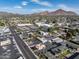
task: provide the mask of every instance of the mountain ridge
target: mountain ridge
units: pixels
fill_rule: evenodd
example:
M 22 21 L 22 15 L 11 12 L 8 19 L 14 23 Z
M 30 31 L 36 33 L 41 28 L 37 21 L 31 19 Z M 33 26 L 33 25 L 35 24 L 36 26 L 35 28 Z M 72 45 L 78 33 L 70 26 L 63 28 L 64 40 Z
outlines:
M 71 11 L 66 11 L 62 9 L 57 9 L 59 10 L 48 12 L 50 11 L 46 11 L 38 13 L 36 14 L 40 15 L 77 15 L 75 12 Z
M 62 9 L 57 9 L 59 10 L 51 11 L 52 12 L 46 11 L 37 13 L 29 14 L 22 14 L 25 15 L 79 15 L 72 11 L 66 11 Z M 18 14 L 6 12 L 0 12 L 0 16 L 15 16 L 20 15 L 21 17 L 21 14 Z

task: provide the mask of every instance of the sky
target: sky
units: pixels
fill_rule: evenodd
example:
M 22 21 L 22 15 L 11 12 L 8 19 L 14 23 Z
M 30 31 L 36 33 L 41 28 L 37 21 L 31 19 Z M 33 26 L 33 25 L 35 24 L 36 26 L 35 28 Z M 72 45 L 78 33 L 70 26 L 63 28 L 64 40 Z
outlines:
M 77 13 L 78 15 L 79 13 L 79 0 L 0 0 L 0 11 L 13 13 L 26 14 L 37 13 L 45 11 L 54 11 L 58 9 L 61 9 L 69 11 L 73 11 Z

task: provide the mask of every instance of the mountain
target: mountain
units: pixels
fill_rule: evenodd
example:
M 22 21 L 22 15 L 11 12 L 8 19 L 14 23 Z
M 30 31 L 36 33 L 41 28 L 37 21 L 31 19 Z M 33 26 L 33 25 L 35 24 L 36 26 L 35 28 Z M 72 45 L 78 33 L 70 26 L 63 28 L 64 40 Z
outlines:
M 39 15 L 77 15 L 75 12 L 71 11 L 67 11 L 60 9 L 58 9 L 58 10 L 50 12 L 46 11 L 38 13 L 36 14 Z
M 61 9 L 57 9 L 59 10 L 49 12 L 49 11 L 40 12 L 40 13 L 28 14 L 26 14 L 31 16 L 32 15 L 77 15 L 75 12 L 71 11 L 66 11 Z M 3 16 L 7 16 L 5 17 L 12 16 L 24 16 L 20 14 L 9 13 L 7 12 L 0 12 L 0 17 Z M 25 16 L 26 16 L 26 15 L 25 14 Z
M 41 15 L 46 15 L 50 13 L 47 11 L 42 12 L 38 13 Z
M 50 14 L 55 15 L 77 15 L 75 12 L 62 10 L 63 9 L 59 9 L 53 12 L 48 13 Z
M 0 16 L 5 16 L 10 14 L 11 13 L 4 12 L 0 12 Z
M 12 16 L 22 16 L 19 14 L 17 14 L 5 12 L 0 12 L 0 17 L 3 16 L 7 16 L 5 17 Z

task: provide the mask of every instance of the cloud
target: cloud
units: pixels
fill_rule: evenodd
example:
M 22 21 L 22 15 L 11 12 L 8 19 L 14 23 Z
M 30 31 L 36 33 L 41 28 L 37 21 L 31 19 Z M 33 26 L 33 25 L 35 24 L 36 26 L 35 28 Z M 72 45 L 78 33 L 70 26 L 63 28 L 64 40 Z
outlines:
M 79 13 L 79 9 L 77 8 L 73 8 L 68 6 L 64 4 L 60 4 L 56 7 L 69 11 L 73 11 L 77 13 L 78 15 Z
M 32 2 L 34 2 L 38 4 L 43 6 L 52 7 L 52 4 L 46 1 L 42 1 L 36 0 L 32 0 Z
M 32 0 L 32 2 L 39 2 L 39 0 Z
M 73 8 L 71 8 L 64 4 L 60 4 L 56 7 L 66 10 L 68 10 L 68 11 L 72 9 Z
M 47 2 L 42 2 L 38 4 L 41 4 L 39 5 L 47 6 L 51 7 L 53 5 Z
M 79 8 L 73 8 L 64 4 L 58 4 L 58 5 L 52 8 L 39 8 L 38 10 L 38 8 L 30 10 L 34 13 L 37 12 L 50 11 L 48 12 L 54 11 L 58 9 L 62 9 L 68 11 L 72 11 L 77 13 L 78 15 L 79 13 Z
M 22 6 L 24 6 L 28 4 L 28 2 L 26 1 L 22 1 Z
M 22 9 L 21 8 L 23 7 L 21 6 L 17 5 L 19 6 L 14 6 L 14 8 Z
M 14 8 L 21 9 L 25 6 L 29 4 L 28 3 L 27 1 L 22 1 L 20 5 L 14 6 Z
M 45 8 L 42 8 L 38 9 L 31 9 L 32 14 L 33 13 L 37 13 L 47 11 L 52 12 L 50 11 L 55 11 L 57 9 L 51 9 Z

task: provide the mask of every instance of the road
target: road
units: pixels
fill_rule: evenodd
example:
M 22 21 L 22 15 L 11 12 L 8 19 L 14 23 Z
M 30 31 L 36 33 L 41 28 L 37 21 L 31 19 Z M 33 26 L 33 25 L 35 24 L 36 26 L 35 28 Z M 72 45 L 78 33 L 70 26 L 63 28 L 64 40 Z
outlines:
M 12 34 L 13 35 L 16 42 L 22 53 L 25 59 L 38 59 L 36 57 L 29 48 L 24 42 L 18 35 L 18 33 L 17 35 L 14 29 L 14 27 L 9 27 L 10 30 Z

